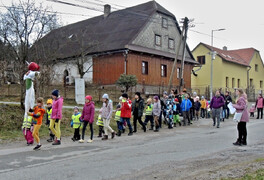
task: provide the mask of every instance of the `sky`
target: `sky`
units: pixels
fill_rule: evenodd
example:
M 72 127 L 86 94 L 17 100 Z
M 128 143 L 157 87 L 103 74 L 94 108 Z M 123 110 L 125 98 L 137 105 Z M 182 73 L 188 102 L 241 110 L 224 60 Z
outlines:
M 260 51 L 263 61 L 264 59 L 264 17 L 262 13 L 264 5 L 264 0 L 184 0 L 156 0 L 159 4 L 168 10 L 176 16 L 177 20 L 186 17 L 190 19 L 194 18 L 193 24 L 196 26 L 192 27 L 188 33 L 188 38 L 187 42 L 191 50 L 201 42 L 211 45 L 211 31 L 217 29 L 227 29 L 223 31 L 214 32 L 214 46 L 221 49 L 223 46 L 227 46 L 228 50 L 235 49 L 248 48 L 252 47 Z M 34 0 L 37 2 L 43 2 L 43 4 L 52 8 L 52 10 L 61 13 L 68 13 L 59 15 L 60 21 L 63 25 L 65 25 L 103 14 L 103 4 L 110 4 L 113 10 L 121 9 L 150 1 L 148 0 L 59 0 L 81 5 L 94 9 L 97 9 L 98 11 L 56 3 L 48 0 Z M 4 0 L 0 0 L 0 5 L 10 6 L 12 0 Z M 69 13 L 74 14 L 79 14 L 77 15 L 70 15 Z M 20 0 L 13 0 L 15 2 Z M 0 9 L 1 12 L 4 9 Z

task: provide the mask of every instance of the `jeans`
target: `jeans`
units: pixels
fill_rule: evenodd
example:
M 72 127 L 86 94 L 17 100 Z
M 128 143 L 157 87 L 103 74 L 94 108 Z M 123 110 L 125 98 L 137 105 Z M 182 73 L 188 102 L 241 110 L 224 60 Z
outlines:
M 84 141 L 85 131 L 87 126 L 89 123 L 91 133 L 90 139 L 92 140 L 93 138 L 93 123 L 90 123 L 88 121 L 84 121 L 82 132 L 82 138 Z
M 215 109 L 213 107 L 212 111 L 212 115 L 214 126 L 216 122 L 216 118 L 217 120 L 217 127 L 221 126 L 220 125 L 220 120 L 221 108 Z
M 263 108 L 257 108 L 257 119 L 259 119 L 260 118 L 260 114 L 261 114 L 261 120 L 263 117 Z
M 225 116 L 228 120 L 230 113 L 230 111 L 228 107 L 225 109 L 226 114 L 225 112 Z
M 145 118 L 144 124 L 147 125 L 150 120 L 151 125 L 152 129 L 154 127 L 154 123 L 153 116 L 151 115 L 146 115 Z M 159 122 L 160 122 L 160 121 L 159 120 Z
M 120 129 L 118 130 L 123 130 L 123 126 L 124 122 L 127 122 L 127 124 L 131 133 L 133 130 L 130 122 L 130 118 L 123 118 L 121 117 L 120 121 L 122 125 L 122 129 Z
M 201 117 L 204 118 L 205 116 L 205 109 L 201 108 Z

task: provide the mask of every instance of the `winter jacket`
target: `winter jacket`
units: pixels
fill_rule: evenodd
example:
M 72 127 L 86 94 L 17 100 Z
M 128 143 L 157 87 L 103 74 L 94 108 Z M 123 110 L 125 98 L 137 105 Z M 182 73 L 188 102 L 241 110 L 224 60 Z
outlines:
M 177 115 L 180 114 L 181 110 L 181 107 L 179 106 L 181 106 L 179 102 L 178 102 L 174 104 L 173 107 L 173 115 Z
M 124 118 L 131 118 L 131 103 L 128 102 L 130 101 L 124 101 L 126 102 L 122 102 L 121 109 L 121 116 L 119 117 Z
M 140 98 L 139 100 L 138 98 L 138 101 L 135 99 L 132 104 L 132 109 L 134 117 L 136 115 L 139 117 L 143 116 L 144 106 L 144 99 Z M 137 102 L 138 103 L 138 107 L 137 108 L 136 106 Z M 136 111 L 136 107 L 137 109 Z
M 63 97 L 60 97 L 54 100 L 53 101 L 52 106 L 52 110 L 51 119 L 62 119 L 62 113 L 63 101 Z
M 204 98 L 202 101 L 201 99 L 201 107 L 202 109 L 206 109 L 207 108 L 206 101 Z
M 90 124 L 94 122 L 94 113 L 95 111 L 94 102 L 89 102 L 91 103 L 86 103 L 83 108 L 82 115 L 80 119 L 84 121 L 86 121 L 90 123 Z
M 43 108 L 44 107 L 35 106 L 33 109 L 34 112 L 29 115 L 33 117 L 33 122 L 34 122 L 38 125 L 42 125 L 43 115 L 44 117 L 45 111 Z
M 111 119 L 113 110 L 113 105 L 112 100 L 108 100 L 108 104 L 106 106 L 106 103 L 103 103 L 103 105 L 101 109 L 100 110 L 102 114 L 101 113 L 101 117 L 108 120 Z
M 225 98 L 225 104 L 227 108 L 227 106 L 231 101 L 232 103 L 232 99 L 230 95 L 226 95 Z
M 157 102 L 154 102 L 153 109 L 153 115 L 156 116 L 160 116 L 161 108 L 161 103 L 159 99 Z
M 196 111 L 199 111 L 201 107 L 201 103 L 197 100 L 195 103 L 195 107 L 194 107 Z
M 210 104 L 210 108 L 213 109 L 218 109 L 224 106 L 225 102 L 223 97 L 221 96 L 218 97 L 214 96 L 211 101 Z
M 190 110 L 191 107 L 192 109 L 192 102 L 188 99 L 184 99 L 181 104 L 181 107 L 182 111 L 186 112 Z
M 264 102 L 264 98 L 260 97 L 256 100 L 256 103 L 255 108 L 263 108 Z
M 244 95 L 242 95 L 238 100 L 236 104 L 233 104 L 233 106 L 236 110 L 236 112 L 241 113 L 239 112 L 243 112 L 242 116 L 240 121 L 243 122 L 249 122 L 249 114 L 247 110 L 247 103 L 246 99 Z

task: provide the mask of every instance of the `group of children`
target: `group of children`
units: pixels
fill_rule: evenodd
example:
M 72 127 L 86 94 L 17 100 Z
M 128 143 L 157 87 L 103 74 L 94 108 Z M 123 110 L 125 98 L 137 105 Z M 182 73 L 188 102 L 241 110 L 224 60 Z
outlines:
M 98 137 L 102 138 L 102 140 L 108 140 L 109 132 L 112 140 L 116 136 L 121 136 L 125 131 L 127 126 L 129 130 L 128 135 L 130 136 L 137 131 L 135 127 L 137 127 L 137 121 L 134 119 L 138 119 L 145 133 L 149 122 L 150 122 L 149 129 L 158 132 L 162 126 L 163 122 L 171 129 L 177 125 L 190 125 L 192 118 L 199 119 L 199 112 L 201 109 L 201 117 L 205 117 L 208 109 L 208 102 L 202 97 L 200 102 L 198 95 L 194 100 L 194 104 L 188 94 L 184 94 L 180 97 L 176 97 L 172 94 L 168 96 L 166 92 L 163 93 L 163 98 L 156 96 L 147 99 L 146 104 L 144 104 L 144 101 L 140 96 L 139 91 L 135 95 L 136 99 L 132 107 L 132 101 L 128 98 L 128 94 L 124 93 L 119 99 L 119 102 L 113 111 L 113 103 L 108 94 L 102 95 L 103 104 L 100 110 L 96 124 L 98 126 L 99 132 Z M 39 137 L 39 130 L 41 126 L 44 115 L 45 113 L 47 116 L 46 123 L 49 127 L 50 138 L 46 141 L 52 142 L 53 145 L 61 145 L 61 137 L 60 126 L 62 115 L 63 98 L 59 96 L 59 91 L 55 89 L 52 93 L 52 99 L 48 99 L 47 102 L 46 111 L 44 108 L 44 102 L 43 98 L 37 98 L 37 105 L 28 113 L 29 117 L 23 124 L 23 131 L 28 144 L 29 145 L 34 143 L 33 136 L 38 145 L 33 149 L 35 150 L 39 149 L 41 145 Z M 93 127 L 95 112 L 95 106 L 91 96 L 89 95 L 85 97 L 85 104 L 81 113 L 76 105 L 71 119 L 71 126 L 74 130 L 72 140 L 84 143 L 86 129 L 89 124 L 90 131 L 90 138 L 86 141 L 89 143 L 93 143 L 93 134 L 94 130 Z M 117 131 L 114 131 L 110 126 L 110 122 L 114 113 L 114 119 L 117 124 Z M 134 132 L 131 123 L 132 115 L 134 122 Z M 144 110 L 145 118 L 143 122 L 141 120 L 143 113 Z M 183 115 L 183 121 L 180 120 L 180 115 Z M 140 106 L 138 101 L 136 101 L 140 97 Z M 193 110 L 195 112 L 192 117 Z

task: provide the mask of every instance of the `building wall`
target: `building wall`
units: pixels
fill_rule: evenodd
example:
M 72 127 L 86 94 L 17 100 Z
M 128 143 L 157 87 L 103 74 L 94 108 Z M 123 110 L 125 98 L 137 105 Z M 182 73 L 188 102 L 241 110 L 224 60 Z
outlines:
M 131 74 L 136 75 L 138 80 L 138 84 L 145 86 L 167 86 L 169 81 L 169 77 L 170 75 L 173 62 L 171 59 L 165 59 L 160 57 L 137 53 L 129 52 L 127 59 L 127 74 Z M 107 85 L 114 84 L 122 73 L 124 73 L 124 63 L 125 57 L 121 54 L 114 54 L 116 55 L 101 56 L 93 59 L 94 66 L 93 79 L 93 83 L 98 84 L 103 84 Z M 184 74 L 185 82 L 185 87 L 190 89 L 191 85 L 191 71 L 194 65 L 190 64 L 185 64 L 185 70 Z M 148 62 L 148 74 L 146 75 L 142 74 L 142 61 Z M 167 65 L 167 76 L 162 78 L 161 74 L 161 64 Z M 173 85 L 174 87 L 179 85 L 179 80 L 177 77 L 177 71 L 175 71 L 175 75 L 173 81 Z M 178 62 L 177 67 L 181 66 Z
M 260 55 L 259 52 L 256 51 L 254 54 L 252 59 L 250 63 L 251 68 L 249 72 L 249 75 L 250 79 L 253 79 L 253 88 L 259 90 L 264 90 L 263 85 L 261 88 L 260 83 L 261 80 L 264 84 L 264 69 L 262 60 Z M 255 65 L 257 64 L 258 66 L 258 71 L 255 70 Z
M 64 74 L 65 70 L 67 70 L 69 74 L 70 81 L 73 83 L 74 83 L 76 77 L 80 77 L 78 70 L 77 64 L 76 63 L 76 59 L 72 60 L 67 60 L 56 63 L 53 67 L 54 78 L 53 79 L 52 84 L 63 84 L 64 82 Z M 92 74 L 93 68 L 93 66 L 92 66 L 89 71 L 89 72 L 85 74 L 83 78 L 84 78 L 85 82 L 92 82 L 93 76 L 93 72 Z M 85 71 L 88 67 L 90 67 L 92 63 L 92 58 L 93 57 L 89 56 L 85 59 L 84 67 Z
M 120 74 L 123 74 L 124 72 L 124 64 L 125 58 L 122 52 L 118 54 L 108 55 L 96 57 L 93 58 L 93 83 L 96 84 L 102 84 L 106 85 L 113 84 L 117 81 L 120 76 Z
M 132 44 L 141 46 L 153 49 L 160 50 L 166 52 L 173 53 L 175 54 L 177 46 L 178 43 L 180 38 L 180 34 L 173 19 L 171 17 L 158 13 L 154 13 L 151 19 L 137 36 L 133 41 Z M 160 35 L 161 35 L 161 46 L 159 46 L 155 45 L 155 34 Z M 175 39 L 174 40 L 174 49 L 170 49 L 168 46 L 168 42 L 169 38 Z M 164 18 L 168 19 L 168 28 L 166 28 L 162 27 L 162 18 Z M 179 55 L 182 55 L 183 49 L 183 44 L 182 42 Z M 186 50 L 186 57 L 191 57 L 189 53 Z

